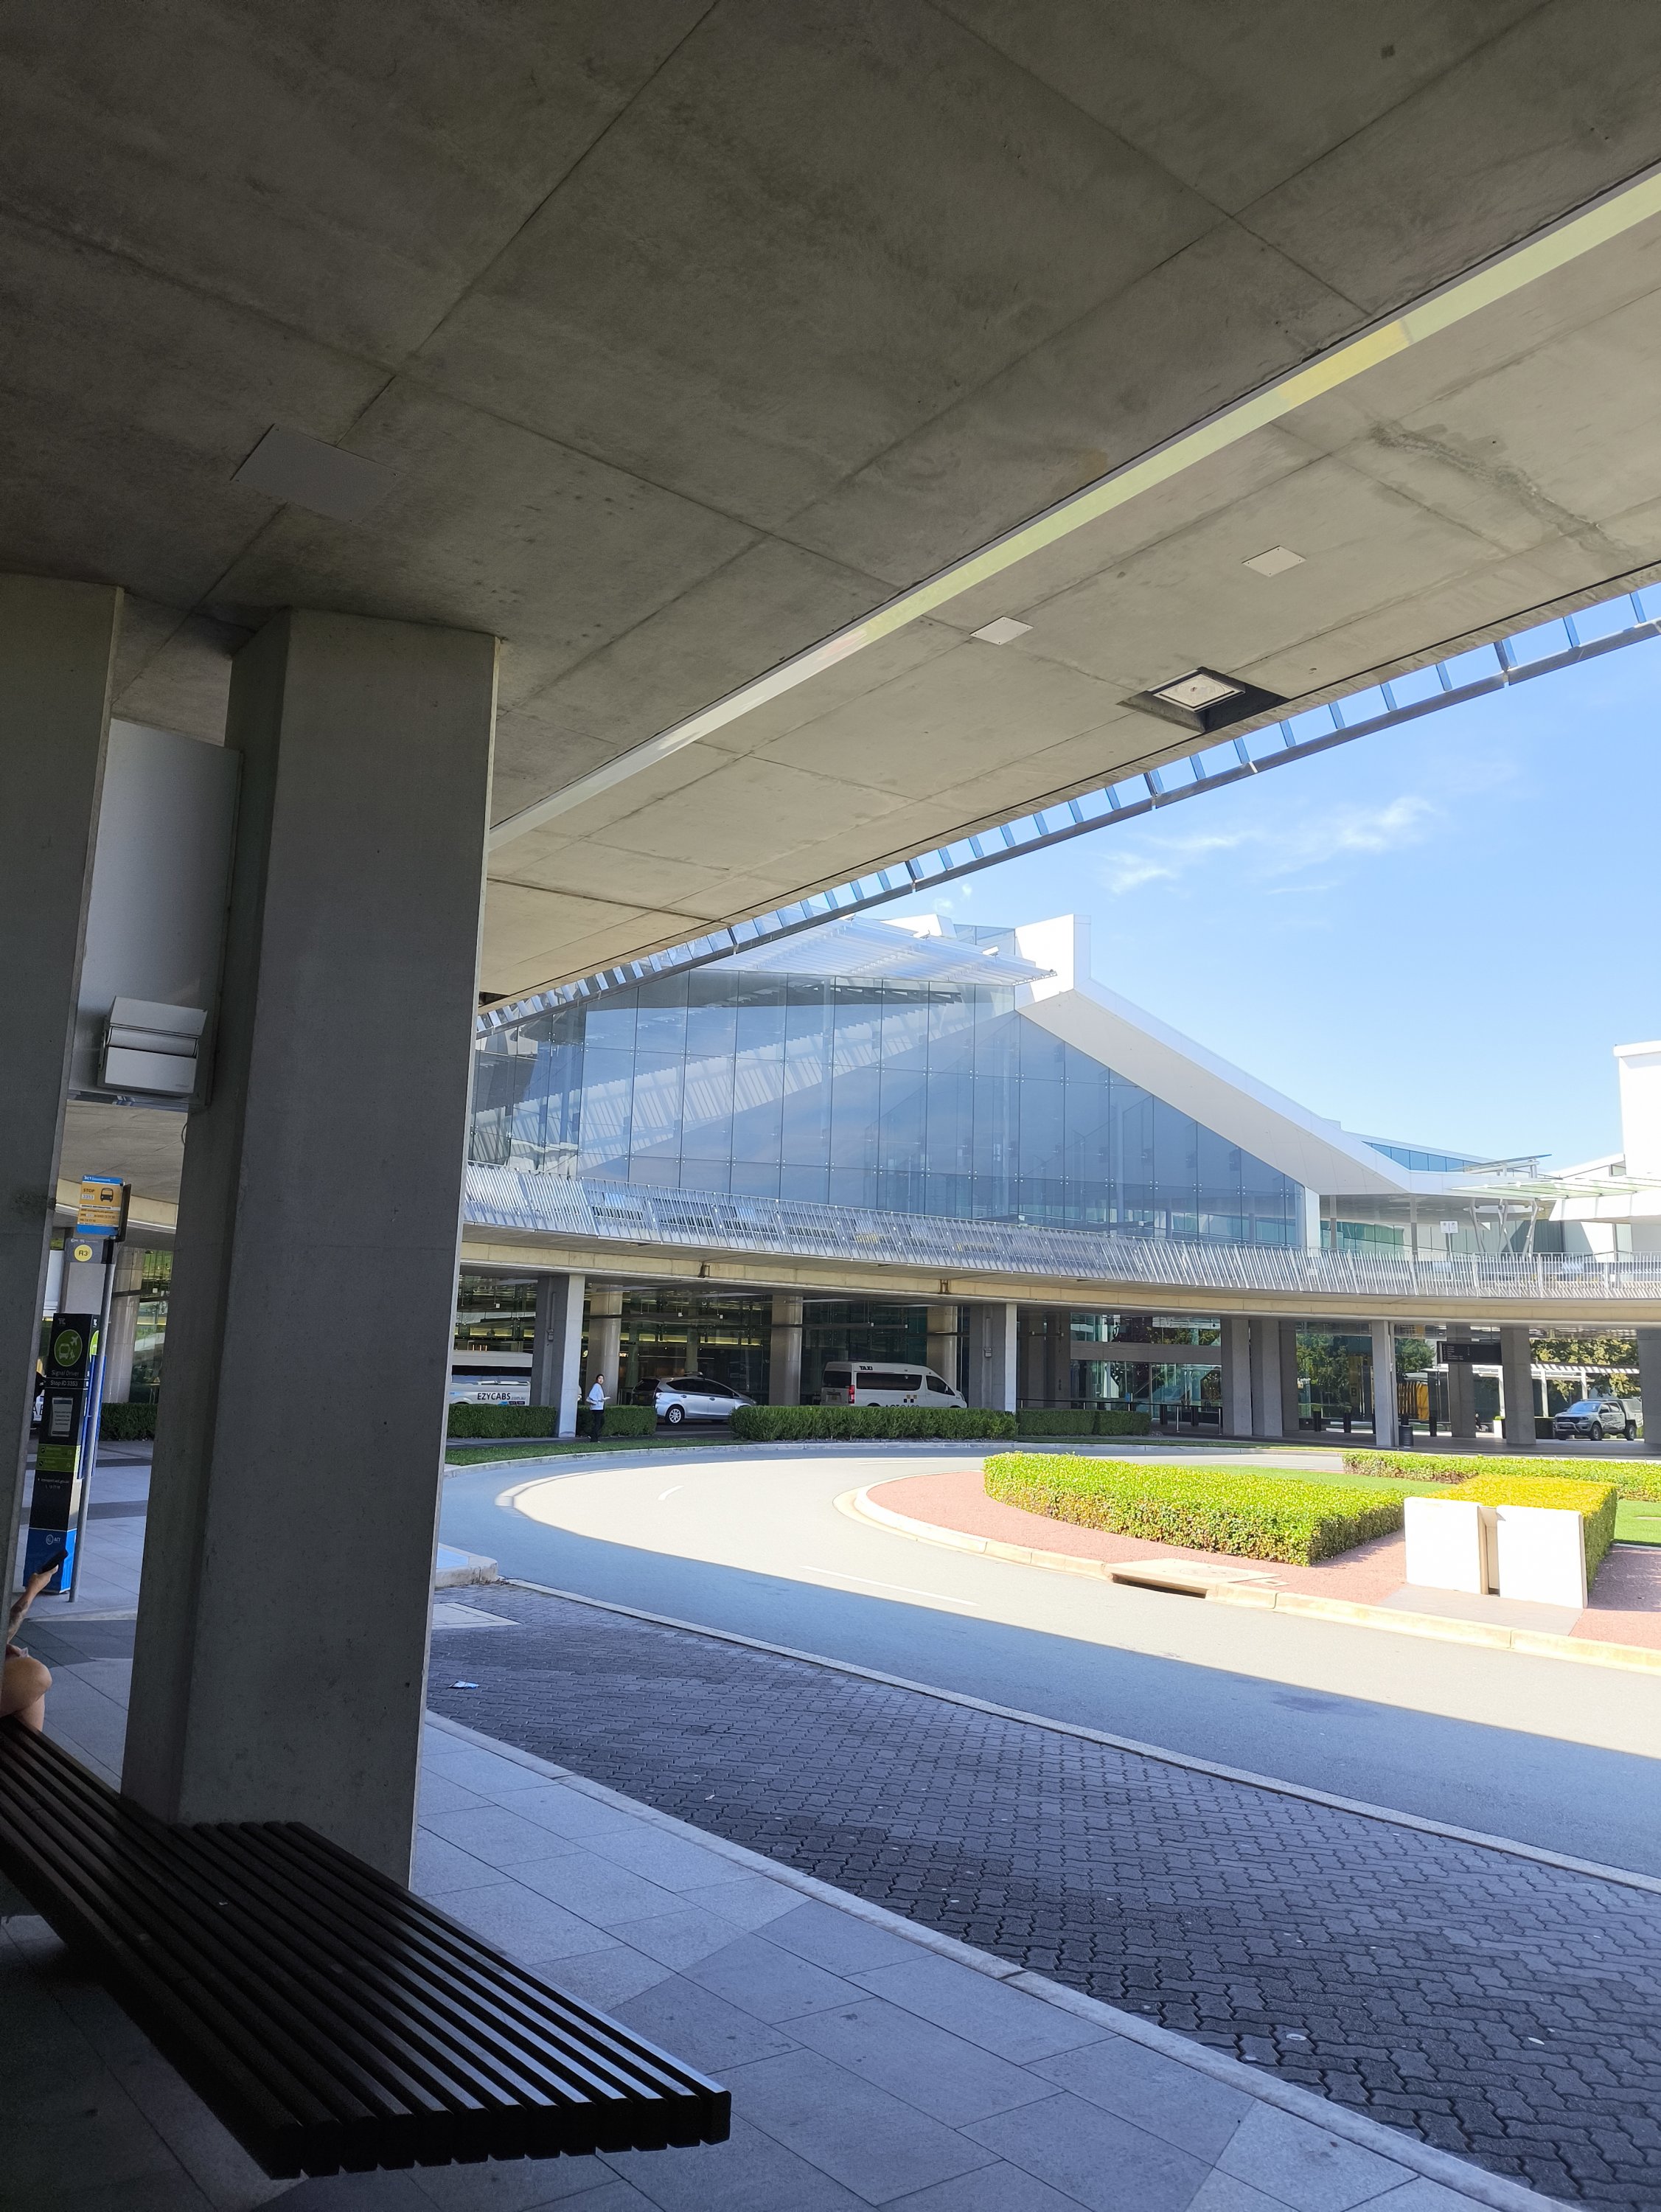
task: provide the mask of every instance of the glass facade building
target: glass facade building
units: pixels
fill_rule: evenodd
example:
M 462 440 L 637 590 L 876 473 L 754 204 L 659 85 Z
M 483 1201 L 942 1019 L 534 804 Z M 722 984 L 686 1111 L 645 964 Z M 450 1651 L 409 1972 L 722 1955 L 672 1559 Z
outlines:
M 1152 1236 L 1286 1245 L 1300 1240 L 1300 1189 L 1288 1177 L 1053 1035 L 1017 1007 L 1015 988 L 997 984 L 761 972 L 727 963 L 607 993 L 600 1001 L 565 1006 L 482 1040 L 476 1080 L 472 1155 L 476 1161 L 604 1182 L 735 1193 L 916 1214 L 1130 1231 Z

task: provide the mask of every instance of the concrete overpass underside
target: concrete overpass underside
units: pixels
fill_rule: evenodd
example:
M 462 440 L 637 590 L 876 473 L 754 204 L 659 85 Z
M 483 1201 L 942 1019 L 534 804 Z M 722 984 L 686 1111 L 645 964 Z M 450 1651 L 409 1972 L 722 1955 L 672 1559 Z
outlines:
M 285 604 L 497 632 L 504 641 L 483 984 L 510 995 L 678 939 L 1195 746 L 1193 736 L 1124 702 L 1203 664 L 1305 705 L 1652 574 L 1661 566 L 1661 434 L 1650 398 L 1661 319 L 1661 201 L 1638 178 L 1661 158 L 1661 16 L 1610 0 L 1461 0 L 1217 11 L 1203 5 L 901 0 L 876 10 L 772 0 L 655 0 L 638 9 L 264 10 L 203 0 L 101 19 L 31 0 L 9 12 L 0 105 L 0 286 L 7 325 L 0 568 L 122 584 L 130 594 L 115 709 L 130 719 L 221 737 L 230 652 Z M 273 426 L 323 443 L 297 476 L 234 478 Z M 1030 626 L 1003 647 L 973 635 L 1001 617 Z M 1281 546 L 1301 562 L 1269 577 L 1244 564 Z M 1612 208 L 1513 252 L 1609 192 Z

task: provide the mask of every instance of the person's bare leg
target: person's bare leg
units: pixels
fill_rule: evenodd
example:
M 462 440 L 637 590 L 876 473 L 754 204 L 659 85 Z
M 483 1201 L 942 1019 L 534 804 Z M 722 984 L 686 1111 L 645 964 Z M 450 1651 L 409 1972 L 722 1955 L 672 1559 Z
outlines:
M 44 1725 L 45 1696 L 52 1683 L 50 1671 L 39 1660 L 21 1652 L 9 1650 L 0 1673 L 0 1717 L 15 1717 L 22 1726 L 39 1731 Z

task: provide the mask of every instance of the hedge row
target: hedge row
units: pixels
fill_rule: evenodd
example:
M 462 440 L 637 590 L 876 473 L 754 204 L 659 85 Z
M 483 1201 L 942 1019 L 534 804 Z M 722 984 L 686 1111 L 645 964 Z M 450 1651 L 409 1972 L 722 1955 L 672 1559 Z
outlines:
M 1007 1439 L 1015 1435 L 1015 1416 L 1004 1411 L 931 1407 L 758 1406 L 737 1407 L 731 1423 L 734 1437 L 745 1441 L 877 1438 Z
M 1491 1474 L 1534 1480 L 1612 1481 L 1622 1498 L 1661 1503 L 1661 1462 L 1618 1461 L 1597 1462 L 1599 1471 L 1595 1477 L 1587 1474 L 1587 1461 L 1433 1453 L 1414 1451 L 1344 1450 L 1342 1464 L 1351 1472 L 1397 1475 L 1420 1481 L 1459 1483 Z
M 1458 1486 L 1450 1494 L 1451 1498 L 1491 1506 L 1510 1505 L 1579 1512 L 1584 1521 L 1587 1581 L 1589 1588 L 1615 1539 L 1618 1493 L 1614 1482 L 1536 1477 L 1531 1469 L 1526 1478 L 1502 1472 L 1488 1472 Z
M 102 1440 L 129 1441 L 154 1439 L 156 1432 L 156 1403 L 106 1403 L 100 1407 L 100 1436 Z
M 1024 1410 L 1017 1415 L 1017 1434 L 1032 1437 L 1106 1435 L 1146 1436 L 1151 1432 L 1151 1419 L 1148 1413 L 1122 1408 L 1094 1410 L 1039 1409 Z
M 1178 1468 L 1023 1453 L 997 1455 L 986 1462 L 983 1485 L 988 1495 L 1019 1508 L 1076 1524 L 1226 1554 L 1305 1565 L 1343 1553 L 1369 1538 L 1392 1533 L 1403 1526 L 1401 1499 L 1314 1481 L 1243 1475 L 1229 1470 Z
M 449 1408 L 448 1435 L 452 1438 L 537 1438 L 555 1437 L 559 1425 L 558 1408 L 548 1407 L 457 1403 Z M 612 1404 L 605 1408 L 603 1437 L 636 1437 L 653 1434 L 658 1422 L 654 1407 Z

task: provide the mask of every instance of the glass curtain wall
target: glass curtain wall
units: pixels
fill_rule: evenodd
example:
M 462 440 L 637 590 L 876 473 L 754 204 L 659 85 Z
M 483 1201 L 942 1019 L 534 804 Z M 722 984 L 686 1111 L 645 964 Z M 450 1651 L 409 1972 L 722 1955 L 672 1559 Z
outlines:
M 649 1187 L 703 1189 L 962 1218 L 1126 1229 L 1155 1236 L 1285 1245 L 1298 1237 L 1298 1189 L 1288 1178 L 1017 1013 L 1008 988 L 758 975 L 715 968 L 609 994 L 601 1005 L 563 1008 L 483 1042 L 478 1060 L 471 1158 L 476 1161 Z

